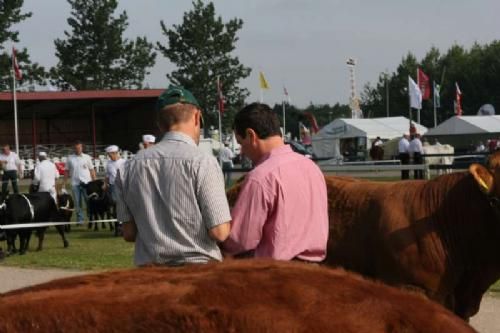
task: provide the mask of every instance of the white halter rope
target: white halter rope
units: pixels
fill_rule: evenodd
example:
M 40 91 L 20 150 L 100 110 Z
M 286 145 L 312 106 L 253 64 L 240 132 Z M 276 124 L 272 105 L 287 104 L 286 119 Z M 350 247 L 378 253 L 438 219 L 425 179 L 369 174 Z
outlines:
M 27 201 L 30 211 L 31 215 L 31 221 L 33 221 L 35 217 L 34 207 L 31 203 L 29 199 L 23 194 L 19 194 Z

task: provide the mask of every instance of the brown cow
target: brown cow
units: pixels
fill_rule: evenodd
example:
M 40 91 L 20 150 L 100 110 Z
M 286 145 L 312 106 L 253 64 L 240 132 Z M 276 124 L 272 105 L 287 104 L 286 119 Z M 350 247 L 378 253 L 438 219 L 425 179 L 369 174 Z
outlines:
M 177 268 L 154 267 L 68 278 L 10 293 L 0 296 L 0 332 L 161 332 L 356 332 L 361 333 L 386 332 L 425 333 L 433 332 L 448 333 L 475 332 L 470 326 L 447 310 L 417 294 L 403 291 L 364 279 L 354 274 L 307 264 L 251 260 Z
M 500 278 L 500 261 L 497 256 L 500 251 L 500 210 L 494 198 L 500 196 L 500 186 L 494 186 L 495 180 L 500 180 L 500 174 L 494 175 L 479 165 L 472 165 L 469 172 L 445 175 L 429 181 L 410 181 L 389 183 L 345 180 L 340 177 L 327 177 L 327 183 L 329 199 L 330 231 L 326 264 L 343 267 L 394 285 L 406 285 L 422 289 L 431 298 L 445 305 L 466 320 L 478 312 L 482 296 L 494 282 Z M 483 184 L 488 188 L 487 193 L 481 189 Z
M 396 286 L 403 286 L 422 290 L 431 298 L 446 306 L 464 319 L 468 319 L 478 312 L 482 296 L 494 282 L 500 278 L 500 204 L 500 154 L 490 160 L 491 172 L 478 164 L 471 166 L 470 171 L 444 175 L 429 181 L 373 182 L 344 177 L 326 177 L 329 202 L 330 231 L 326 261 L 327 265 L 342 267 Z M 237 187 L 228 191 L 229 200 L 234 202 L 238 191 Z

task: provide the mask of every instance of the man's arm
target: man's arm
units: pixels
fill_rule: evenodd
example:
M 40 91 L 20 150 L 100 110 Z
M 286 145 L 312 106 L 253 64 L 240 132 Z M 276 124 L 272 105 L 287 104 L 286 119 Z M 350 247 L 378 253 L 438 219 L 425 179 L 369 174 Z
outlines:
M 219 242 L 222 242 L 226 240 L 230 233 L 230 222 L 225 222 L 227 223 L 220 224 L 210 229 L 209 230 L 209 236 L 213 239 Z
M 262 231 L 270 209 L 270 201 L 263 187 L 257 182 L 250 179 L 243 184 L 243 187 L 231 212 L 232 218 L 231 231 L 229 236 L 222 246 L 223 250 L 228 254 L 234 255 L 254 250 L 262 239 Z
M 225 193 L 224 177 L 217 161 L 213 157 L 200 165 L 198 176 L 197 200 L 201 211 L 204 224 L 208 231 L 210 237 L 215 240 L 221 242 L 225 240 L 229 235 L 231 218 L 230 214 L 229 207 Z
M 122 226 L 123 236 L 124 240 L 128 242 L 135 242 L 138 232 L 138 230 L 134 219 L 126 204 L 123 193 L 123 186 L 121 172 L 122 171 L 118 170 L 115 180 L 116 204 L 117 220 L 122 222 Z

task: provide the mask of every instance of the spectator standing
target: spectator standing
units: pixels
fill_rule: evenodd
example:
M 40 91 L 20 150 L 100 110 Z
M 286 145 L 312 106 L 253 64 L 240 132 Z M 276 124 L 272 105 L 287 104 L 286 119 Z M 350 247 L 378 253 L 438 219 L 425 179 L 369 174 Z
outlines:
M 81 225 L 83 225 L 84 218 L 83 209 L 83 204 L 85 203 L 87 210 L 87 216 L 89 215 L 88 210 L 87 196 L 85 186 L 89 182 L 96 179 L 96 174 L 91 157 L 83 152 L 83 142 L 77 141 L 74 145 L 74 154 L 68 156 L 66 167 L 65 180 L 70 179 L 72 188 L 73 196 L 75 204 L 75 208 L 77 215 L 77 222 Z
M 225 192 L 223 175 L 217 160 L 211 155 L 204 153 L 198 146 L 200 137 L 201 109 L 194 96 L 187 90 L 181 87 L 171 86 L 158 97 L 157 106 L 158 123 L 164 138 L 151 148 L 141 150 L 127 162 L 116 178 L 118 220 L 123 222 L 123 236 L 126 241 L 135 242 L 134 263 L 139 266 L 150 265 L 161 265 L 174 266 L 223 260 L 217 243 L 225 240 L 229 233 L 231 218 Z
M 10 179 L 12 187 L 14 193 L 18 193 L 18 173 L 21 174 L 22 170 L 22 164 L 20 160 L 18 155 L 14 152 L 10 150 L 10 145 L 6 144 L 2 148 L 2 152 L 0 155 L 0 163 L 2 167 L 3 171 L 2 180 L 2 194 L 3 196 L 7 195 L 8 189 L 8 184 Z
M 401 165 L 408 165 L 410 160 L 409 147 L 410 144 L 408 138 L 409 140 L 409 135 L 405 133 L 398 143 L 398 148 L 399 158 L 401 162 Z M 401 178 L 402 180 L 409 179 L 409 170 L 402 170 L 401 173 Z
M 242 109 L 235 117 L 234 126 L 237 140 L 241 147 L 242 153 L 250 158 L 256 167 L 246 175 L 242 188 L 231 214 L 233 219 L 229 238 L 222 246 L 228 254 L 235 255 L 252 252 L 254 257 L 265 257 L 280 260 L 295 260 L 311 262 L 320 262 L 325 258 L 329 227 L 327 195 L 324 175 L 314 162 L 300 154 L 293 152 L 290 146 L 284 143 L 281 134 L 279 119 L 267 104 L 253 103 Z
M 33 184 L 38 186 L 37 192 L 48 192 L 54 199 L 56 203 L 57 201 L 56 182 L 59 177 L 59 173 L 54 163 L 49 160 L 46 152 L 39 152 L 38 156 L 40 163 L 38 163 L 34 170 Z
M 231 168 L 232 170 L 234 166 L 233 163 L 234 154 L 229 147 L 227 143 L 225 143 L 223 147 L 220 149 L 219 156 L 221 160 L 222 164 L 222 169 L 225 175 L 225 181 L 226 185 L 228 185 L 230 180 L 231 172 Z
M 409 152 L 410 154 L 413 159 L 413 163 L 417 165 L 419 165 L 423 164 L 423 147 L 422 143 L 420 139 L 421 135 L 417 133 L 414 137 L 409 146 Z M 423 179 L 423 170 L 414 170 L 414 179 Z

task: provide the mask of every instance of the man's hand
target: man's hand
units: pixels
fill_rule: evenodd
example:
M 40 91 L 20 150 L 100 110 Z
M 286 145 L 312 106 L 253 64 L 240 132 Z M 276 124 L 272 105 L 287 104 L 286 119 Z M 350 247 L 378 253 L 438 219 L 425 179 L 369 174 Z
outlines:
M 122 227 L 123 237 L 125 241 L 130 242 L 135 242 L 137 234 L 137 228 L 134 220 L 126 222 L 122 223 Z

